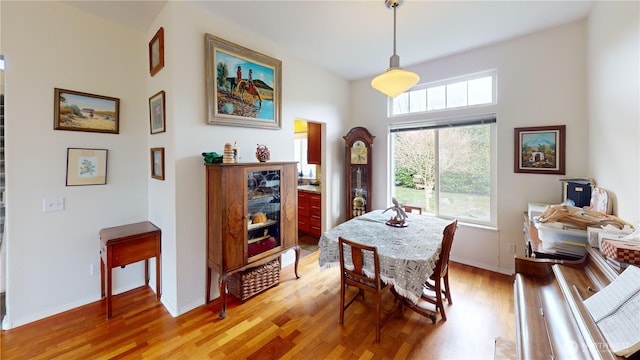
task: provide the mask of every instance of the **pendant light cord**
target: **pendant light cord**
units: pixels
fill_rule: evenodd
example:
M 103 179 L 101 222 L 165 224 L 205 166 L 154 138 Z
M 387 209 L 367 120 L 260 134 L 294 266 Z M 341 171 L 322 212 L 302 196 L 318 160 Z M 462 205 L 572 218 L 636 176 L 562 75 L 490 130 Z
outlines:
M 393 54 L 396 55 L 396 12 L 398 4 L 397 3 L 393 5 L 394 18 L 393 25 Z

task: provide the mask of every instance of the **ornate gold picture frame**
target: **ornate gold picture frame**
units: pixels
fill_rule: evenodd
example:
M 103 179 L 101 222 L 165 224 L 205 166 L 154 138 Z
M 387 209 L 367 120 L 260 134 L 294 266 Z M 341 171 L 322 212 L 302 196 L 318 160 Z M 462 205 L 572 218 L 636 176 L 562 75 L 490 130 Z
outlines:
M 209 124 L 277 129 L 281 129 L 281 61 L 209 34 L 205 34 L 206 78 L 206 92 Z

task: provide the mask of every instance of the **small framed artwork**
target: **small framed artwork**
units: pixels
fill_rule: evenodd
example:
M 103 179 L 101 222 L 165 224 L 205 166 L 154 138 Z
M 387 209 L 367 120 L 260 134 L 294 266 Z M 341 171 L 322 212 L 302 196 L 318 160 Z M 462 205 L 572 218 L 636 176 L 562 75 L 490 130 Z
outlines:
M 209 34 L 205 34 L 205 53 L 206 89 L 208 120 L 208 124 L 275 129 L 281 129 L 281 61 Z
M 164 31 L 161 26 L 149 43 L 149 55 L 150 75 L 153 76 L 164 67 Z
M 566 125 L 561 125 L 557 126 L 549 126 L 518 128 L 514 128 L 514 148 L 515 152 L 514 171 L 518 173 L 557 174 L 565 175 L 565 141 L 566 137 L 565 133 Z
M 165 176 L 164 157 L 164 148 L 150 148 L 151 170 L 151 177 L 160 180 L 164 180 Z
M 67 167 L 66 186 L 96 185 L 105 185 L 107 180 L 107 160 L 108 150 L 104 149 L 72 148 L 67 148 Z
M 110 133 L 119 134 L 119 99 L 111 97 L 55 88 L 54 91 L 54 130 L 64 130 L 94 132 Z
M 149 98 L 150 122 L 150 133 L 153 134 L 165 132 L 166 121 L 165 120 L 165 91 L 161 91 Z

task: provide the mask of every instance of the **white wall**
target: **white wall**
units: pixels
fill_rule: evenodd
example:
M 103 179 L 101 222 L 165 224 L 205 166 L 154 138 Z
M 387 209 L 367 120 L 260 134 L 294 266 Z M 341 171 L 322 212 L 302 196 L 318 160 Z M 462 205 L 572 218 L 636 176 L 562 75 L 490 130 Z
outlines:
M 2 34 L 1 51 L 7 59 L 6 87 L 7 253 L 7 301 L 8 313 L 4 327 L 13 327 L 100 299 L 100 275 L 90 275 L 91 264 L 99 270 L 99 229 L 147 219 L 147 177 L 148 157 L 144 140 L 148 129 L 147 100 L 145 92 L 146 54 L 146 39 L 145 34 L 82 12 L 73 7 L 54 2 L 12 2 L 2 1 Z M 55 87 L 120 98 L 120 134 L 109 134 L 53 130 L 54 91 Z M 79 147 L 108 149 L 107 185 L 65 187 L 67 147 Z M 114 271 L 115 293 L 144 283 L 141 263 Z M 42 213 L 42 198 L 59 196 L 65 198 L 65 210 L 61 212 Z
M 205 174 L 201 153 L 207 151 L 222 152 L 225 143 L 237 141 L 242 162 L 256 162 L 255 151 L 257 143 L 269 145 L 272 161 L 293 160 L 294 118 L 303 118 L 326 123 L 330 135 L 342 129 L 342 122 L 346 122 L 348 105 L 348 83 L 342 79 L 301 62 L 276 46 L 224 20 L 177 2 L 170 2 L 165 10 L 171 12 L 171 21 L 168 30 L 170 42 L 172 81 L 173 118 L 175 130 L 176 240 L 179 244 L 177 253 L 178 311 L 182 313 L 204 303 L 206 233 Z M 204 88 L 204 33 L 212 34 L 282 61 L 282 130 L 274 130 L 208 125 Z M 341 173 L 342 167 L 331 163 L 325 163 L 326 174 Z M 331 201 L 340 194 L 328 188 L 324 196 Z M 327 156 L 333 156 L 334 148 L 328 148 Z M 215 285 L 212 294 L 217 297 L 218 290 Z
M 495 112 L 497 116 L 497 150 L 498 223 L 497 230 L 462 225 L 452 249 L 452 259 L 488 269 L 508 273 L 514 272 L 513 254 L 507 251 L 508 244 L 516 244 L 520 253 L 523 247 L 522 216 L 529 202 L 559 203 L 561 199 L 561 176 L 514 173 L 513 131 L 515 127 L 522 127 L 567 124 L 566 172 L 568 176 L 587 176 L 587 160 L 585 150 L 587 146 L 586 77 L 586 21 L 581 21 L 557 28 L 410 67 L 421 76 L 421 82 L 430 82 L 497 68 L 498 105 L 476 110 L 480 114 Z M 388 149 L 386 107 L 385 96 L 371 89 L 368 78 L 354 82 L 352 89 L 352 102 L 353 124 L 365 125 L 376 137 L 374 153 L 374 208 L 386 207 L 390 202 L 387 153 Z M 452 115 L 469 115 L 471 110 L 452 112 Z M 445 116 L 440 114 L 421 117 L 425 119 Z M 416 116 L 406 116 L 407 120 L 421 119 Z M 404 119 L 395 119 L 391 122 L 398 122 Z
M 4 327 L 13 327 L 100 299 L 99 276 L 89 276 L 90 264 L 98 265 L 98 232 L 100 228 L 149 219 L 162 229 L 162 302 L 174 316 L 204 303 L 206 242 L 204 169 L 201 153 L 207 151 L 221 152 L 225 142 L 239 141 L 241 161 L 254 162 L 255 145 L 262 142 L 270 146 L 273 161 L 293 159 L 293 118 L 303 118 L 324 123 L 326 131 L 325 204 L 329 208 L 341 200 L 340 182 L 333 184 L 331 179 L 341 179 L 341 147 L 337 145 L 346 128 L 349 107 L 348 82 L 296 59 L 274 45 L 227 22 L 179 2 L 168 2 L 152 26 L 144 33 L 103 20 L 69 6 L 53 2 L 2 2 L 2 52 L 11 64 L 7 77 L 7 158 L 9 200 L 7 301 L 9 316 Z M 282 130 L 275 130 L 206 125 L 204 50 L 204 33 L 210 33 L 282 60 Z M 121 98 L 121 126 L 119 135 L 52 131 L 53 87 L 83 91 Z M 66 151 L 67 146 L 106 148 L 110 149 L 108 186 L 64 187 Z M 161 90 L 166 91 L 167 133 L 149 135 L 148 98 Z M 152 78 L 148 73 L 147 44 L 161 25 L 165 30 L 165 67 Z M 143 267 L 136 264 L 115 272 L 116 293 L 143 284 Z M 165 147 L 165 181 L 150 179 L 149 147 Z M 65 212 L 42 214 L 42 197 L 66 196 Z M 285 261 L 293 262 L 293 254 L 287 254 Z M 332 224 L 332 216 L 326 216 L 325 223 Z
M 640 52 L 640 6 L 638 2 L 596 2 L 589 18 L 589 40 L 588 45 L 589 73 L 589 143 L 588 152 L 590 173 L 602 187 L 612 192 L 615 197 L 614 210 L 617 215 L 636 225 L 640 224 Z
M 150 148 L 160 147 L 164 148 L 165 166 L 165 180 L 150 179 L 148 189 L 148 219 L 162 229 L 162 260 L 161 264 L 162 280 L 162 302 L 171 314 L 175 316 L 179 314 L 177 307 L 178 288 L 176 256 L 179 250 L 176 234 L 176 191 L 175 136 L 177 119 L 174 98 L 181 94 L 173 89 L 173 79 L 175 72 L 174 57 L 174 41 L 170 30 L 173 26 L 167 4 L 163 9 L 152 26 L 147 30 L 146 39 L 152 39 L 160 27 L 164 27 L 164 67 L 151 78 L 147 64 L 147 77 L 146 96 L 150 97 L 161 91 L 165 91 L 165 133 L 147 134 L 148 152 Z

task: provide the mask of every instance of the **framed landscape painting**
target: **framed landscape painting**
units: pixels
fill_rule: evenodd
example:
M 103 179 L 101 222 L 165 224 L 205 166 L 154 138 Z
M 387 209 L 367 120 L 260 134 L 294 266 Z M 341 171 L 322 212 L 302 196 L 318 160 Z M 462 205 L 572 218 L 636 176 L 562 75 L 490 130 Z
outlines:
M 56 88 L 54 90 L 54 130 L 61 130 L 110 133 L 119 134 L 119 99 L 110 97 Z
M 205 34 L 206 88 L 208 119 L 209 124 L 277 129 L 281 129 L 281 61 L 209 34 Z
M 517 173 L 559 174 L 565 174 L 565 125 L 558 126 L 549 126 L 518 128 L 514 128 L 514 159 L 515 157 L 514 170 Z

